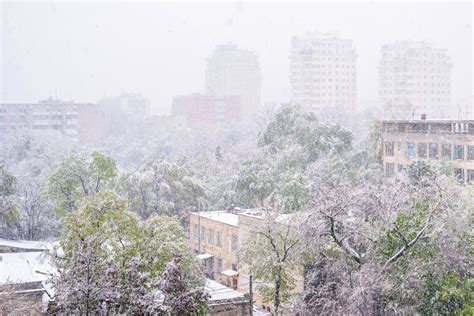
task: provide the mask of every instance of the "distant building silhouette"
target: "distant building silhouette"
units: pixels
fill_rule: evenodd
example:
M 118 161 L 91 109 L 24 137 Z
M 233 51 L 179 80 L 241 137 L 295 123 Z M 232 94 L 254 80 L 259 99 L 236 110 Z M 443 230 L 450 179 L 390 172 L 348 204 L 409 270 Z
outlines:
M 258 110 L 261 104 L 261 77 L 260 68 L 257 56 L 253 53 L 246 50 L 238 49 L 234 44 L 221 45 L 217 47 L 210 58 L 207 59 L 206 78 L 206 93 L 219 99 L 229 96 L 236 96 L 240 97 L 241 103 L 241 113 L 243 118 L 248 118 Z
M 452 65 L 445 49 L 435 48 L 427 42 L 400 41 L 390 45 L 384 45 L 382 49 L 379 70 L 380 79 L 379 92 L 382 105 L 385 111 L 385 117 L 403 119 L 414 118 L 425 112 L 430 119 L 453 118 L 457 110 L 451 106 L 451 86 L 450 77 Z
M 210 125 L 232 121 L 239 121 L 241 118 L 241 100 L 239 96 L 228 96 L 218 97 L 196 93 L 188 95 L 173 97 L 172 110 L 172 116 L 176 117 L 178 116 L 186 118 L 187 125 L 191 127 L 199 125 Z
M 292 39 L 292 49 L 290 59 L 290 76 L 291 98 L 292 103 L 298 104 L 304 107 L 315 110 L 324 110 L 325 108 L 351 110 L 355 108 L 357 100 L 357 83 L 356 52 L 352 45 L 352 41 L 338 38 L 329 34 L 324 34 L 316 32 L 309 32 L 302 36 L 294 36 Z
M 14 132 L 30 132 L 36 135 L 45 135 L 49 133 L 57 134 L 67 136 L 73 140 L 77 140 L 83 143 L 88 143 L 97 144 L 101 143 L 103 135 L 102 125 L 104 117 L 102 113 L 96 104 L 86 103 L 76 103 L 73 101 L 65 101 L 51 98 L 35 103 L 8 103 L 0 104 L 0 130 Z

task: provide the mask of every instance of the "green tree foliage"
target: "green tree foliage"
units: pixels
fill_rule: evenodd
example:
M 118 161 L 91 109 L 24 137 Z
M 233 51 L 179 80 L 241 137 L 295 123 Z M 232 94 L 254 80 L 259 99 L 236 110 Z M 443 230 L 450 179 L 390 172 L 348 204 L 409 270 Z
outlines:
M 12 234 L 18 221 L 20 218 L 20 211 L 15 199 L 16 188 L 17 182 L 16 177 L 9 172 L 4 164 L 0 162 L 0 225 L 1 229 L 0 236 L 6 237 L 8 235 Z
M 242 246 L 239 252 L 239 257 L 244 264 L 248 266 L 249 272 L 257 281 L 257 291 L 263 296 L 265 301 L 272 303 L 276 315 L 280 313 L 282 307 L 290 300 L 292 291 L 295 287 L 296 283 L 295 276 L 299 274 L 299 269 L 303 268 L 301 259 L 304 247 L 300 239 L 299 230 L 300 222 L 302 218 L 297 214 L 284 214 L 273 212 L 264 212 L 263 219 L 256 222 L 248 228 L 250 230 L 245 232 Z
M 267 203 L 271 206 L 289 212 L 301 210 L 305 205 L 308 199 L 308 186 L 310 186 L 306 172 L 308 167 L 319 160 L 329 156 L 345 156 L 351 149 L 351 134 L 336 124 L 325 124 L 320 122 L 312 112 L 303 112 L 299 106 L 286 105 L 281 107 L 267 127 L 262 133 L 258 142 L 259 150 L 253 158 L 248 160 L 243 164 L 235 185 L 239 196 L 239 202 L 245 206 L 252 207 Z
M 94 152 L 89 160 L 82 156 L 72 155 L 61 162 L 59 166 L 50 177 L 49 182 L 48 194 L 55 206 L 56 211 L 61 214 L 68 212 L 77 210 L 78 204 L 82 198 L 92 195 L 109 187 L 117 174 L 117 168 L 114 160 L 98 152 Z
M 162 159 L 158 160 L 158 161 L 151 163 L 138 172 L 124 176 L 121 182 L 121 191 L 129 198 L 131 210 L 139 214 L 143 219 L 156 214 L 160 215 L 179 216 L 183 222 L 186 217 L 185 211 L 192 207 L 197 207 L 199 199 L 205 198 L 205 190 L 201 182 L 196 178 L 191 170 L 184 164 L 172 162 Z
M 347 152 L 351 147 L 351 141 L 352 137 L 350 132 L 343 130 L 339 125 L 333 124 L 324 124 L 319 122 L 314 113 L 310 112 L 303 112 L 299 106 L 286 105 L 282 106 L 261 136 L 258 143 L 260 147 L 270 146 L 272 152 L 278 152 L 283 150 L 296 144 L 304 148 L 304 154 L 302 163 L 308 163 L 316 160 L 322 156 L 331 152 L 341 154 Z
M 60 275 L 52 280 L 57 292 L 59 310 L 70 312 L 94 313 L 103 308 L 117 312 L 146 312 L 145 305 L 157 303 L 157 298 L 152 295 L 156 292 L 156 282 L 164 273 L 168 264 L 177 255 L 184 259 L 180 266 L 185 280 L 192 288 L 202 284 L 201 274 L 192 252 L 187 243 L 185 232 L 176 218 L 164 216 L 155 216 L 145 221 L 141 221 L 136 214 L 128 212 L 126 201 L 118 197 L 112 192 L 99 192 L 93 196 L 83 200 L 75 212 L 66 214 L 63 218 L 63 230 L 60 243 L 63 252 L 56 260 Z M 103 303 L 112 300 L 118 306 L 108 305 L 104 307 Z M 140 302 L 132 299 L 135 295 L 140 298 Z

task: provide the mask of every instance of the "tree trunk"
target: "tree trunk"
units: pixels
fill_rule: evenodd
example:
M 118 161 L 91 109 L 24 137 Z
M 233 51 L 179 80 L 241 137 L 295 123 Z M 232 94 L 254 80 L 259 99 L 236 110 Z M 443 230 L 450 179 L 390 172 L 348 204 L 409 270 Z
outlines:
M 281 266 L 278 267 L 277 278 L 275 282 L 274 304 L 275 311 L 275 315 L 279 315 L 280 300 L 281 282 L 281 278 L 282 270 Z

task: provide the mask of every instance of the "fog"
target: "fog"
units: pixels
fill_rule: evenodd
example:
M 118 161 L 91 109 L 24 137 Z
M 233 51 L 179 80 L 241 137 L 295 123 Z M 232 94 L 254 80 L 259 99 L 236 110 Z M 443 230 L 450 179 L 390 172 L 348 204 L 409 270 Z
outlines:
M 473 89 L 472 76 L 472 4 L 468 2 L 375 3 L 371 2 L 317 2 L 313 3 L 275 2 L 252 3 L 244 1 L 218 3 L 162 2 L 117 3 L 79 2 L 55 2 L 3 2 L 2 7 L 2 29 L 1 88 L 0 99 L 4 102 L 35 102 L 51 95 L 61 99 L 73 99 L 79 102 L 95 102 L 102 97 L 116 95 L 123 91 L 140 91 L 150 99 L 152 108 L 170 109 L 173 96 L 204 90 L 205 61 L 217 45 L 232 42 L 240 48 L 254 51 L 258 56 L 262 73 L 262 105 L 271 102 L 280 103 L 289 101 L 289 59 L 292 35 L 302 35 L 307 31 L 336 32 L 341 38 L 353 40 L 357 55 L 358 102 L 362 104 L 378 100 L 378 65 L 382 45 L 402 40 L 430 41 L 435 47 L 446 48 L 453 64 L 452 75 L 452 100 L 471 96 Z
M 255 316 L 311 315 L 474 315 L 474 286 L 472 230 L 474 207 L 474 139 L 472 2 L 240 1 L 147 1 L 141 2 L 57 1 L 1 2 L 0 127 L 0 315 L 163 315 Z

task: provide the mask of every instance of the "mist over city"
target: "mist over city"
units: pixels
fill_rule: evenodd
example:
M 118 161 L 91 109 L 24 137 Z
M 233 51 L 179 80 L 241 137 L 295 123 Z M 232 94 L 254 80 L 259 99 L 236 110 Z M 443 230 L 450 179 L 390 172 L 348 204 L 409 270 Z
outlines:
M 474 315 L 473 238 L 474 201 L 473 8 L 472 1 L 301 1 L 221 1 L 152 1 L 134 2 L 64 1 L 0 2 L 0 315 L 8 315 L 270 315 Z

